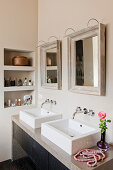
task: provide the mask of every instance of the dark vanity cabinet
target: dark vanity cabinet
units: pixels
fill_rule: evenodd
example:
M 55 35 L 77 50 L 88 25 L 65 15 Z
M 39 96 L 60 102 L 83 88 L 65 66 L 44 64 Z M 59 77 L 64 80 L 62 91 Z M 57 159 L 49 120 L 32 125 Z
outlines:
M 35 141 L 34 140 L 32 147 L 32 158 L 33 162 L 37 165 L 37 168 L 38 166 L 40 170 L 48 170 L 48 152 L 39 144 Z
M 13 121 L 13 141 L 14 141 L 16 141 L 17 144 L 15 146 L 14 142 L 13 143 L 12 150 L 13 157 L 15 160 L 15 154 L 13 153 L 15 149 L 16 149 L 16 152 L 21 152 L 19 151 L 21 150 L 15 148 L 18 143 L 23 150 L 24 150 L 27 155 L 32 161 L 35 165 L 36 166 L 36 170 L 70 170 L 66 167 L 58 160 L 44 148 L 30 136 L 24 131 L 15 123 Z M 20 153 L 18 153 L 19 156 Z
M 65 166 L 57 159 L 51 154 L 49 152 L 49 170 L 70 170 Z

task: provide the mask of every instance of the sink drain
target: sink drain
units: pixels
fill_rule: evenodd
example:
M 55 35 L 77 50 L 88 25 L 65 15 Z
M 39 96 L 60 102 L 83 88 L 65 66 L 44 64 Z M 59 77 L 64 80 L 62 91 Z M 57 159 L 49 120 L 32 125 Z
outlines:
M 70 135 L 70 137 L 74 137 L 74 135 Z

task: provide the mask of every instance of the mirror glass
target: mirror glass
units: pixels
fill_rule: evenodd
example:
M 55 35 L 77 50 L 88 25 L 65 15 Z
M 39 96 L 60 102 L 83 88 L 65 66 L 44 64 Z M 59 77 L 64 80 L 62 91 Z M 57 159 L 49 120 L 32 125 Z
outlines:
M 57 40 L 43 44 L 40 48 L 40 52 L 39 50 L 40 54 L 39 53 L 40 57 L 40 64 L 41 86 L 44 88 L 54 89 L 58 89 L 58 90 L 62 89 L 62 56 L 61 49 L 62 47 L 61 42 L 60 40 Z
M 57 83 L 57 48 L 55 47 L 56 48 L 51 48 L 46 50 L 46 83 Z
M 76 68 L 75 71 L 75 85 L 78 86 L 91 86 L 98 87 L 98 36 L 94 36 L 92 37 L 91 37 L 83 39 L 76 41 L 75 42 L 75 58 L 76 56 L 75 63 Z

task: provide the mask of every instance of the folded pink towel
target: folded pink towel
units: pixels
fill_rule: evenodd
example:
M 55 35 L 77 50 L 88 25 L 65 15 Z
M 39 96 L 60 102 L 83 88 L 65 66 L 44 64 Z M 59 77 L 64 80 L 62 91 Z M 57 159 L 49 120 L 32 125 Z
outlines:
M 105 159 L 105 154 L 100 150 L 86 149 L 82 149 L 84 150 L 80 150 L 77 154 L 74 155 L 74 159 L 81 162 L 87 162 L 87 165 L 91 167 L 92 167 L 96 166 L 98 161 Z M 80 158 L 77 157 L 80 156 Z

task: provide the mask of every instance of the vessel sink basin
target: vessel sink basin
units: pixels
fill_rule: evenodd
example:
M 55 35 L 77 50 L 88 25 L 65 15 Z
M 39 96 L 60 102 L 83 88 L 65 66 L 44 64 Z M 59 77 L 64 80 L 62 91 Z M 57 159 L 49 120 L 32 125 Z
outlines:
M 29 109 L 24 111 L 20 111 L 19 117 L 21 121 L 22 121 L 28 125 L 35 129 L 35 128 L 39 128 L 41 127 L 41 123 L 42 123 L 58 119 L 61 119 L 62 117 L 62 115 L 61 114 L 57 114 L 53 112 L 49 111 L 45 109 L 37 108 L 33 108 L 35 109 Z
M 100 138 L 100 132 L 95 128 L 82 123 L 80 121 L 76 121 L 72 119 L 60 119 L 62 120 L 58 120 L 50 122 L 43 123 L 41 126 L 41 135 L 42 135 L 47 138 L 52 142 L 58 146 L 70 155 L 72 155 L 79 151 L 80 150 L 85 148 L 89 148 L 96 145 L 97 142 Z

